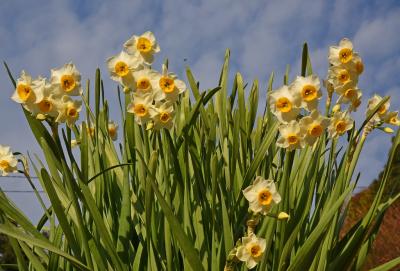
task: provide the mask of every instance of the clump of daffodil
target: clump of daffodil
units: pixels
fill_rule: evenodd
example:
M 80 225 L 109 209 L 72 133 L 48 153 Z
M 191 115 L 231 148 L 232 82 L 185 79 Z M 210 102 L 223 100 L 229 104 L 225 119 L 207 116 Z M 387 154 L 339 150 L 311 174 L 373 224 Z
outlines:
M 281 201 L 281 197 L 277 190 L 273 180 L 269 179 L 263 179 L 260 175 L 254 180 L 253 184 L 244 189 L 243 192 L 244 197 L 249 201 L 249 209 L 255 214 L 259 214 L 266 215 L 269 211 L 273 205 L 278 203 Z
M 76 96 L 81 95 L 82 91 L 81 84 L 81 75 L 73 63 L 68 63 L 59 68 L 52 69 L 49 81 L 46 78 L 40 77 L 34 80 L 24 71 L 22 71 L 21 76 L 17 81 L 16 89 L 11 98 L 16 102 L 21 103 L 25 109 L 31 113 L 31 115 L 40 120 L 47 119 L 52 122 L 57 122 L 61 123 L 66 122 L 70 126 L 72 126 L 78 118 L 81 105 L 81 101 L 76 100 L 72 100 L 71 96 Z
M 281 124 L 279 128 L 280 136 L 277 141 L 276 145 L 279 147 L 284 148 L 290 151 L 295 149 L 299 149 L 304 148 L 305 144 L 304 138 L 305 134 L 305 130 L 301 129 L 300 125 L 297 121 L 293 120 L 290 122 L 285 124 Z
M 159 46 L 152 32 L 146 32 L 139 36 L 133 35 L 124 45 L 125 50 L 115 56 L 108 59 L 107 63 L 111 78 L 121 84 L 125 93 L 131 92 L 131 103 L 128 105 L 127 112 L 135 114 L 135 120 L 140 125 L 145 124 L 148 129 L 153 129 L 158 130 L 162 128 L 170 129 L 173 127 L 174 111 L 174 104 L 182 93 L 187 89 L 186 84 L 173 73 L 169 72 L 167 66 L 163 64 L 161 73 L 155 70 L 150 66 L 154 59 L 154 54 L 160 51 Z
M 328 127 L 328 131 L 329 137 L 333 138 L 337 138 L 337 137 L 342 135 L 347 131 L 353 128 L 354 122 L 347 112 L 343 112 L 339 111 L 335 112 L 331 119 L 331 123 Z
M 10 173 L 18 172 L 17 171 L 17 165 L 18 161 L 15 157 L 11 151 L 10 147 L 6 146 L 0 145 L 0 172 L 2 176 L 6 176 Z
M 283 123 L 287 123 L 291 121 L 296 119 L 296 118 L 300 112 L 301 101 L 298 96 L 294 95 L 293 91 L 290 90 L 288 86 L 284 85 L 276 90 L 272 91 L 269 96 L 269 102 L 272 113 L 276 116 L 279 121 Z
M 130 39 L 125 42 L 124 47 L 128 53 L 133 55 L 138 58 L 147 65 L 151 65 L 154 59 L 154 54 L 159 52 L 160 48 L 157 42 L 153 33 L 148 31 L 139 36 L 133 35 Z
M 330 46 L 328 58 L 330 63 L 330 67 L 328 71 L 328 76 L 327 81 L 331 87 L 339 96 L 336 104 L 349 104 L 348 110 L 349 112 L 357 110 L 361 103 L 361 98 L 362 94 L 361 90 L 357 87 L 359 75 L 363 72 L 364 66 L 361 57 L 354 50 L 352 42 L 349 39 L 345 38 L 340 41 L 339 46 Z
M 306 116 L 301 119 L 299 124 L 304 134 L 304 140 L 308 145 L 312 146 L 320 136 L 324 133 L 325 129 L 329 126 L 330 121 L 329 118 L 323 116 L 317 111 L 319 110 L 313 110 L 309 116 Z
M 262 238 L 258 238 L 255 234 L 251 234 L 251 235 L 244 237 L 242 237 L 241 241 L 241 245 L 237 248 L 236 253 L 236 257 L 241 261 L 246 263 L 247 268 L 251 269 L 255 267 L 261 260 L 265 250 L 266 246 L 266 240 Z

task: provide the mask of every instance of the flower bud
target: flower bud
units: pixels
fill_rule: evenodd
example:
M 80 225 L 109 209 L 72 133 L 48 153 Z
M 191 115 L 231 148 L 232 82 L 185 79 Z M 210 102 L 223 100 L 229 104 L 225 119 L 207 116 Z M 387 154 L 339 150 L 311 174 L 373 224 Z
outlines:
M 288 220 L 290 218 L 289 214 L 288 214 L 284 212 L 280 212 L 278 215 L 278 220 Z
M 392 128 L 388 127 L 384 127 L 383 130 L 384 132 L 390 134 L 394 132 L 394 130 Z
M 337 112 L 341 110 L 341 105 L 340 104 L 336 104 L 332 109 L 333 114 L 334 113 Z

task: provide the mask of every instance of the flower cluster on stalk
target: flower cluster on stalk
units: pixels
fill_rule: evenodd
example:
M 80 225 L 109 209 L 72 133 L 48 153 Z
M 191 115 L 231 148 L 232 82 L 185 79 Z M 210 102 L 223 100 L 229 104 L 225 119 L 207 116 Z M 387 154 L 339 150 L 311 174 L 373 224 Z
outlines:
M 276 188 L 274 181 L 270 179 L 264 179 L 259 175 L 250 186 L 243 190 L 243 194 L 249 203 L 249 212 L 251 212 L 251 217 L 247 222 L 247 234 L 238 241 L 235 248 L 231 252 L 230 258 L 225 269 L 230 270 L 231 265 L 238 261 L 246 262 L 246 267 L 250 269 L 255 267 L 261 260 L 264 254 L 266 247 L 266 240 L 257 236 L 255 233 L 255 228 L 259 222 L 260 216 L 270 215 L 269 213 L 274 204 L 278 204 L 281 200 L 281 197 Z M 271 215 L 281 220 L 288 219 L 289 216 L 285 213 L 281 213 L 277 216 Z
M 147 125 L 157 130 L 163 128 L 171 129 L 173 125 L 173 120 L 175 112 L 174 105 L 178 99 L 179 95 L 183 93 L 186 89 L 185 83 L 177 78 L 175 74 L 168 71 L 168 67 L 163 64 L 161 73 L 151 68 L 154 58 L 154 54 L 159 52 L 160 48 L 153 34 L 148 31 L 139 36 L 133 35 L 124 45 L 125 50 L 107 60 L 107 65 L 111 78 L 121 84 L 125 92 L 130 94 L 131 103 L 128 105 L 127 112 L 134 114 L 136 122 L 141 125 Z
M 71 127 L 79 117 L 79 112 L 81 111 L 82 101 L 73 99 L 73 97 L 81 95 L 82 91 L 81 84 L 81 75 L 73 63 L 68 63 L 59 68 L 52 69 L 49 81 L 41 76 L 34 78 L 26 72 L 22 71 L 20 76 L 16 82 L 16 88 L 11 98 L 16 102 L 22 104 L 25 109 L 38 119 L 43 120 L 45 119 L 59 123 L 66 123 Z
M 299 149 L 303 148 L 307 145 L 312 147 L 318 139 L 327 132 L 329 138 L 336 138 L 343 135 L 354 127 L 354 122 L 349 113 L 357 110 L 361 103 L 362 93 L 358 86 L 358 79 L 364 68 L 362 60 L 358 53 L 354 51 L 352 42 L 345 38 L 340 41 L 338 46 L 331 46 L 329 49 L 328 59 L 330 64 L 327 79 L 323 81 L 328 94 L 327 101 L 327 109 L 329 109 L 331 104 L 333 93 L 337 94 L 338 98 L 333 108 L 332 112 L 328 112 L 324 117 L 318 110 L 318 103 L 322 96 L 320 79 L 314 74 L 307 76 L 297 76 L 295 80 L 289 84 L 272 91 L 269 95 L 269 104 L 272 112 L 276 117 L 280 123 L 279 131 L 280 135 L 277 142 L 277 146 L 290 150 Z M 379 110 L 377 115 L 372 119 L 377 123 L 387 123 L 399 125 L 398 112 L 388 112 L 389 102 Z M 379 103 L 382 98 L 376 94 L 368 103 L 368 113 Z M 346 110 L 341 110 L 343 106 L 347 106 Z

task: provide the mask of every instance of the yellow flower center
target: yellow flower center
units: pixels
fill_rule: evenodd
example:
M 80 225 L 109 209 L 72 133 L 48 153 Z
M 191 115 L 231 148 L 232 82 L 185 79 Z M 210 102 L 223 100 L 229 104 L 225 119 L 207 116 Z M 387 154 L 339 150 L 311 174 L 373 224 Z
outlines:
M 152 45 L 149 39 L 148 39 L 144 37 L 139 37 L 139 38 L 137 42 L 137 50 L 143 53 L 147 53 L 152 49 Z
M 60 79 L 61 86 L 64 91 L 69 92 L 73 90 L 75 88 L 76 84 L 74 77 L 71 75 L 65 75 L 61 76 L 61 81 Z
M 357 61 L 355 64 L 355 68 L 358 74 L 361 74 L 362 73 L 364 69 L 364 65 L 362 61 Z
M 129 70 L 128 66 L 125 62 L 121 61 L 118 61 L 115 65 L 115 72 L 118 76 L 122 77 L 126 76 L 129 72 Z
M 112 126 L 108 128 L 108 130 L 110 137 L 113 137 L 111 138 L 115 137 L 117 130 L 115 126 Z
M 280 97 L 276 102 L 276 108 L 281 112 L 287 113 L 287 112 L 291 111 L 292 107 L 292 105 L 288 98 L 284 97 Z
M 72 107 L 68 107 L 67 110 L 67 116 L 71 118 L 76 118 L 78 115 L 78 110 L 77 112 L 76 108 Z
M 0 168 L 3 170 L 5 170 L 9 168 L 10 166 L 9 162 L 5 160 L 1 160 L 0 163 Z
M 173 92 L 175 88 L 174 81 L 173 79 L 165 76 L 163 76 L 159 81 L 159 85 L 161 89 L 162 89 L 164 93 L 169 93 Z
M 292 145 L 296 144 L 298 143 L 298 139 L 297 135 L 293 134 L 292 134 L 288 136 L 287 139 L 289 144 Z
M 134 107 L 134 113 L 140 117 L 143 117 L 147 115 L 148 111 L 146 107 L 142 104 L 135 104 Z
M 167 112 L 162 112 L 160 115 L 160 121 L 164 123 L 167 123 L 170 119 L 171 118 L 169 113 Z
M 378 114 L 382 115 L 386 113 L 387 109 L 385 104 L 383 104 L 378 110 Z
M 17 93 L 20 99 L 24 102 L 26 102 L 30 97 L 34 95 L 33 91 L 32 91 L 31 87 L 25 84 L 18 84 L 17 89 Z
M 389 123 L 395 125 L 397 125 L 398 121 L 397 116 L 394 116 L 390 118 Z
M 271 192 L 267 189 L 262 189 L 258 194 L 258 200 L 259 204 L 260 204 L 264 206 L 270 205 L 272 200 L 272 196 Z
M 348 48 L 344 48 L 339 51 L 339 57 L 340 61 L 344 64 L 349 62 L 352 58 L 352 49 Z
M 305 85 L 302 90 L 301 94 L 303 99 L 308 102 L 312 101 L 317 98 L 317 90 L 315 86 L 311 85 Z
M 346 90 L 344 94 L 344 95 L 346 98 L 351 100 L 355 98 L 357 94 L 357 91 L 355 89 L 349 88 L 351 89 Z
M 51 111 L 53 106 L 51 102 L 49 100 L 45 99 L 42 100 L 42 101 L 38 103 L 38 106 L 41 112 L 47 113 Z
M 348 71 L 344 69 L 340 70 L 340 71 L 338 75 L 338 80 L 342 83 L 344 84 L 345 83 L 349 81 L 350 79 L 350 75 Z
M 249 250 L 250 253 L 253 258 L 257 258 L 261 256 L 262 254 L 261 247 L 257 244 L 255 244 L 251 246 Z
M 341 120 L 337 122 L 335 126 L 336 130 L 339 134 L 343 134 L 346 130 L 346 122 L 342 120 Z
M 147 91 L 150 87 L 150 82 L 148 78 L 140 78 L 137 82 L 137 88 L 143 91 Z
M 323 127 L 319 124 L 315 124 L 311 126 L 308 132 L 311 136 L 317 137 L 321 135 L 323 131 Z

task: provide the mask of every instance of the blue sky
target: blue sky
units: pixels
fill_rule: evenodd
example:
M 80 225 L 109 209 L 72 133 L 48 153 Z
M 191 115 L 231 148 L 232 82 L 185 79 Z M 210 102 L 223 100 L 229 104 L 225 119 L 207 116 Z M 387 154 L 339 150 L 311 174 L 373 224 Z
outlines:
M 38 1 L 1 0 L 0 5 L 0 58 L 7 61 L 16 77 L 23 68 L 33 75 L 49 76 L 49 70 L 70 61 L 76 64 L 84 80 L 93 78 L 95 68 L 100 67 L 104 74 L 107 97 L 114 108 L 112 112 L 117 120 L 116 85 L 108 78 L 104 59 L 121 51 L 124 42 L 134 33 L 138 34 L 151 29 L 162 47 L 155 66 L 158 70 L 163 58 L 170 58 L 170 68 L 184 78 L 184 67 L 190 65 L 202 89 L 216 87 L 225 49 L 231 48 L 232 72 L 240 71 L 248 83 L 257 77 L 264 90 L 270 73 L 274 71 L 277 77 L 274 87 L 279 87 L 286 64 L 292 65 L 291 79 L 299 73 L 301 49 L 303 42 L 307 41 L 311 52 L 311 60 L 315 71 L 321 78 L 325 77 L 328 65 L 327 60 L 328 47 L 344 37 L 350 38 L 365 62 L 365 71 L 361 77 L 359 85 L 363 92 L 363 107 L 354 115 L 359 124 L 363 117 L 368 97 L 375 93 L 392 96 L 392 109 L 400 109 L 400 37 L 398 33 L 400 26 L 400 5 L 398 1 L 376 1 L 356 0 L 314 1 L 310 0 L 294 1 L 225 0 L 215 1 L 186 0 L 104 1 L 93 0 L 87 1 Z M 14 151 L 40 153 L 19 107 L 10 99 L 13 89 L 4 71 L 0 71 L 0 144 L 11 145 Z M 390 136 L 375 130 L 369 138 L 362 154 L 358 170 L 362 172 L 360 185 L 365 185 L 377 176 L 384 164 L 390 144 Z M 30 194 L 10 194 L 17 203 L 30 213 L 36 208 Z M 3 189 L 23 189 L 28 187 L 19 180 L 0 178 L 0 184 Z

